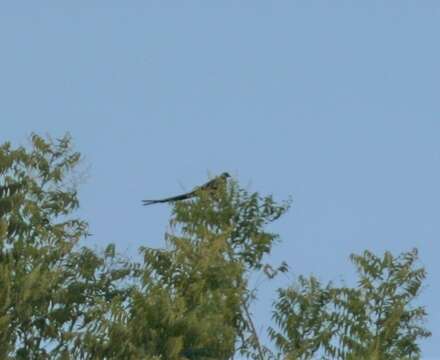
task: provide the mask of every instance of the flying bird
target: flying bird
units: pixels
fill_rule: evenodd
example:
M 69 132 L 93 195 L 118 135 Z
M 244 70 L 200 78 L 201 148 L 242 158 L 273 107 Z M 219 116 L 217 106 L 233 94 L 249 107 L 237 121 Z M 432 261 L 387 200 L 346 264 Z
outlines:
M 201 191 L 215 191 L 219 188 L 220 184 L 224 183 L 230 177 L 230 173 L 225 172 L 204 184 L 195 188 L 193 191 L 183 194 L 175 196 L 157 200 L 142 200 L 143 206 L 150 205 L 160 203 L 164 203 L 177 201 L 189 199 L 194 197 Z

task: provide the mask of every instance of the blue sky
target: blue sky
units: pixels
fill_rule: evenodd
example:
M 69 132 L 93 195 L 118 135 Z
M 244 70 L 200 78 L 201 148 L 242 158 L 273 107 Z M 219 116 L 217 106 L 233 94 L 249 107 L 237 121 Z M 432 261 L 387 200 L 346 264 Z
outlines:
M 31 131 L 58 136 L 69 130 L 78 148 L 85 156 L 89 177 L 81 189 L 82 213 L 90 222 L 93 235 L 87 242 L 98 247 L 114 241 L 123 252 L 134 255 L 139 245 L 161 246 L 169 214 L 168 206 L 140 207 L 140 199 L 172 195 L 206 181 L 208 175 L 229 171 L 249 189 L 272 194 L 280 200 L 293 196 L 293 209 L 272 228 L 283 237 L 270 258 L 275 262 L 289 261 L 293 274 L 314 274 L 324 281 L 344 279 L 353 282 L 354 274 L 348 255 L 366 249 L 381 253 L 387 249 L 397 254 L 417 246 L 422 262 L 429 274 L 420 302 L 427 305 L 433 338 L 423 343 L 424 359 L 439 359 L 440 304 L 440 221 L 440 119 L 440 49 L 437 44 L 440 31 L 440 4 L 436 1 L 207 1 L 42 1 L 34 2 L 16 1 L 2 4 L 0 15 L 0 94 L 1 126 L 0 139 L 23 143 Z M 254 309 L 260 328 L 270 320 L 269 308 L 276 286 L 287 284 L 287 278 L 262 286 L 259 303 Z

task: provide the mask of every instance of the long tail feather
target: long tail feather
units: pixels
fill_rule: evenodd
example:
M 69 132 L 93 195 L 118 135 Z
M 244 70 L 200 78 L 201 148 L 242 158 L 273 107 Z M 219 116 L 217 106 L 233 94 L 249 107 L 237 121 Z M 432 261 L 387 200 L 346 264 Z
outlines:
M 189 192 L 191 193 L 188 193 L 176 196 L 163 199 L 155 200 L 142 200 L 142 202 L 144 206 L 160 203 L 172 202 L 182 200 L 188 199 L 194 196 L 196 194 L 193 192 Z

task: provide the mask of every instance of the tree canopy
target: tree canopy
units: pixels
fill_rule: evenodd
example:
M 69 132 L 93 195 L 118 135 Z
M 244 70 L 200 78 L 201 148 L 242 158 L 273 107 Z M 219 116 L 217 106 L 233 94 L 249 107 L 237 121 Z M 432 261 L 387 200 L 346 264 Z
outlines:
M 145 245 L 139 249 L 142 261 L 120 257 L 114 244 L 108 244 L 103 251 L 95 251 L 84 245 L 88 232 L 88 222 L 75 216 L 79 205 L 75 175 L 82 156 L 73 149 L 69 135 L 55 140 L 32 134 L 30 147 L 14 147 L 9 143 L 0 145 L 0 359 L 150 359 L 185 360 L 232 359 L 238 356 L 253 359 L 420 359 L 419 340 L 431 334 L 422 325 L 427 316 L 424 307 L 413 305 L 425 277 L 425 270 L 417 265 L 417 250 L 395 256 L 387 252 L 381 258 L 368 251 L 351 257 L 360 277 L 356 287 L 336 287 L 331 283 L 323 286 L 317 278 L 300 276 L 295 284 L 279 290 L 272 311 L 274 323 L 267 331 L 274 344 L 264 345 L 256 332 L 251 309 L 255 297 L 248 280 L 252 273 L 263 272 L 269 279 L 288 269 L 287 264 L 273 265 L 266 261 L 279 236 L 269 231 L 267 226 L 279 218 L 289 209 L 290 201 L 276 203 L 272 197 L 246 191 L 235 181 L 225 182 L 216 191 L 198 192 L 194 198 L 173 203 L 164 249 L 154 249 Z

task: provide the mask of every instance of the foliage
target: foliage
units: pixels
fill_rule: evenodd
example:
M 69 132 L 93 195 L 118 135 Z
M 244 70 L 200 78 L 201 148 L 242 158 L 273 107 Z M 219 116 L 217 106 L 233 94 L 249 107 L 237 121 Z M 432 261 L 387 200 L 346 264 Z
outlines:
M 424 268 L 413 268 L 418 254 L 414 251 L 395 258 L 387 252 L 381 259 L 368 252 L 351 258 L 359 270 L 360 280 L 357 288 L 335 288 L 331 283 L 324 287 L 314 278 L 299 277 L 298 286 L 280 290 L 273 315 L 278 331 L 270 327 L 270 335 L 281 352 L 275 355 L 261 344 L 253 322 L 250 308 L 256 292 L 250 289 L 249 276 L 259 270 L 270 279 L 289 268 L 285 262 L 277 268 L 264 262 L 279 236 L 266 228 L 288 210 L 290 202 L 278 204 L 271 197 L 247 192 L 234 181 L 222 183 L 216 191 L 199 191 L 194 199 L 173 203 L 165 249 L 140 248 L 142 260 L 138 262 L 122 258 L 111 243 L 101 253 L 79 244 L 88 234 L 88 223 L 74 215 L 79 206 L 75 177 L 82 156 L 73 150 L 69 135 L 55 141 L 32 134 L 30 148 L 13 148 L 8 142 L 0 146 L 0 359 L 107 359 L 186 360 L 233 359 L 238 353 L 247 358 L 261 360 L 270 358 L 309 359 L 316 355 L 337 359 L 417 359 L 420 352 L 417 340 L 430 334 L 419 324 L 426 316 L 424 308 L 411 305 L 420 290 L 425 274 Z
M 175 204 L 169 230 L 166 235 L 167 249 L 140 248 L 144 261 L 140 264 L 132 264 L 133 282 L 136 286 L 131 289 L 130 296 L 113 308 L 98 322 L 100 326 L 88 335 L 88 343 L 83 347 L 87 354 L 100 354 L 109 358 L 128 359 L 134 358 L 145 359 L 230 359 L 240 350 L 251 355 L 257 351 L 255 342 L 248 341 L 254 336 L 248 317 L 243 312 L 249 305 L 249 295 L 246 277 L 249 272 L 262 267 L 263 256 L 268 253 L 277 236 L 263 230 L 266 224 L 277 219 L 287 209 L 288 204 L 276 205 L 270 197 L 261 198 L 256 194 L 249 194 L 232 183 L 227 187 L 226 183 L 214 193 L 200 193 L 196 199 Z M 240 226 L 247 232 L 248 237 L 237 231 Z
M 54 298 L 59 297 L 59 286 L 63 279 L 62 267 L 67 255 L 87 230 L 86 222 L 68 216 L 79 205 L 74 189 L 67 189 L 63 180 L 65 176 L 78 162 L 80 158 L 79 154 L 71 151 L 69 138 L 65 137 L 55 143 L 46 141 L 36 135 L 32 135 L 32 151 L 28 152 L 22 147 L 14 150 L 8 142 L 0 146 L 0 266 L 1 270 L 0 303 L 0 358 L 7 358 L 10 354 L 15 358 L 44 357 L 48 355 L 44 348 L 44 344 L 62 335 L 59 326 Z
M 179 327 L 174 324 L 170 327 L 174 329 L 179 328 L 178 334 L 170 328 L 161 335 L 161 339 L 167 339 L 171 332 L 182 348 L 181 353 L 186 359 L 230 359 L 238 349 L 252 353 L 259 350 L 247 340 L 254 335 L 243 309 L 248 307 L 250 298 L 247 283 L 247 274 L 252 271 L 261 269 L 263 256 L 269 252 L 277 236 L 264 230 L 265 225 L 279 218 L 287 209 L 289 204 L 276 205 L 271 197 L 262 198 L 256 193 L 250 194 L 232 182 L 214 192 L 201 193 L 194 201 L 176 203 L 170 223 L 170 231 L 165 235 L 169 247 L 166 251 L 143 248 L 145 278 L 144 287 L 153 284 L 167 293 L 168 306 L 176 311 L 173 318 L 179 320 Z M 146 292 L 144 298 L 150 297 Z
M 351 260 L 355 265 L 359 275 L 358 288 L 334 287 L 331 283 L 323 287 L 315 277 L 306 278 L 299 277 L 297 286 L 279 290 L 279 297 L 275 304 L 273 318 L 280 331 L 270 328 L 269 334 L 284 354 L 286 359 L 311 359 L 318 354 L 323 354 L 322 359 L 418 359 L 420 355 L 418 339 L 430 336 L 429 332 L 422 327 L 422 323 L 426 316 L 425 308 L 412 304 L 419 293 L 426 274 L 424 268 L 416 268 L 417 251 L 413 250 L 394 258 L 388 251 L 381 259 L 367 250 L 361 255 L 352 255 Z
M 33 134 L 31 138 L 31 150 L 21 147 L 15 149 L 8 143 L 3 144 L 0 148 L 0 359 L 42 359 L 57 356 L 65 358 L 94 320 L 92 314 L 101 312 L 99 304 L 101 299 L 115 296 L 122 291 L 115 288 L 115 278 L 108 261 L 87 248 L 75 250 L 75 246 L 87 233 L 87 223 L 72 216 L 79 205 L 73 175 L 73 171 L 81 159 L 80 154 L 72 150 L 71 140 L 68 135 L 56 141 Z

